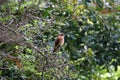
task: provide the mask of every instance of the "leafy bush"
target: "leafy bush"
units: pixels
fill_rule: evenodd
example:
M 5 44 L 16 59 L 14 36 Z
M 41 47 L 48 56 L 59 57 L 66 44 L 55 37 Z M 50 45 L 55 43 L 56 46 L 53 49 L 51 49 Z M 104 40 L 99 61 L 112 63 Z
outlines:
M 119 70 L 120 44 L 120 30 L 119 25 L 120 27 L 119 7 L 118 3 L 112 0 L 104 2 L 104 0 L 74 0 L 66 1 L 68 0 L 51 0 L 47 1 L 41 0 L 43 1 L 35 0 L 36 1 L 30 0 L 27 1 L 23 0 L 17 1 L 11 0 L 6 2 L 6 4 L 3 3 L 0 8 L 0 17 L 1 15 L 0 22 L 0 51 L 1 55 L 0 60 L 0 74 L 1 79 L 19 80 L 23 79 L 24 80 L 28 79 L 33 80 L 39 79 L 46 80 L 48 79 L 53 80 L 72 80 L 76 79 L 87 80 L 91 79 L 96 80 L 107 80 L 111 79 L 112 80 L 116 80 L 120 78 L 119 74 L 120 68 Z M 58 51 L 55 55 L 52 54 L 52 50 L 54 45 L 54 41 L 56 36 L 62 31 L 65 35 L 65 43 Z

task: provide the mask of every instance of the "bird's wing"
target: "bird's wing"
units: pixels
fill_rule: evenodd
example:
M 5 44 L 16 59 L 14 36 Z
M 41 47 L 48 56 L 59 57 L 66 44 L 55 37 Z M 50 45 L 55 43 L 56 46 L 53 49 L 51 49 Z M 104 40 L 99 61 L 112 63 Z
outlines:
M 55 41 L 55 46 L 57 49 L 60 45 L 60 40 L 62 39 L 57 38 Z
M 57 50 L 60 45 L 60 41 L 59 36 L 55 41 L 53 52 L 53 53 Z

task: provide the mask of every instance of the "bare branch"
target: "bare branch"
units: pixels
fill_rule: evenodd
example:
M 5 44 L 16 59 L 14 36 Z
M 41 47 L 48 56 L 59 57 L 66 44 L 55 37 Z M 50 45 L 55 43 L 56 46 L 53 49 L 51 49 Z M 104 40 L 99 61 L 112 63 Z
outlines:
M 9 68 L 4 68 L 0 67 L 0 70 L 9 70 Z

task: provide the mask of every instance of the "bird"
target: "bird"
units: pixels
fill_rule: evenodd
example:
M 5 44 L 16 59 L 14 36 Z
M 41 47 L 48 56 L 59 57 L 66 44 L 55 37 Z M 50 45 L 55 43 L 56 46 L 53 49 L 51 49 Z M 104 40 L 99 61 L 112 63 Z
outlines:
M 57 37 L 55 41 L 54 46 L 53 53 L 57 51 L 58 48 L 64 44 L 64 34 L 62 33 L 60 33 Z

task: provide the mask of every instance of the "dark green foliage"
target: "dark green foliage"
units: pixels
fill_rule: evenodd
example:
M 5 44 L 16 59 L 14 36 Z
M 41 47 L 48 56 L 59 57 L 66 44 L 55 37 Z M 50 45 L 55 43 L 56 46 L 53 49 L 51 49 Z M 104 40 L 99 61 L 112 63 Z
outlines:
M 79 2 L 76 0 L 70 0 L 70 2 L 66 0 L 55 0 L 43 1 L 45 0 L 39 1 L 35 0 L 21 1 L 23 0 L 17 1 L 11 0 L 0 7 L 0 28 L 1 26 L 0 35 L 0 54 L 0 79 L 4 78 L 10 80 L 78 80 L 76 79 L 85 80 L 119 80 L 120 76 L 120 20 L 119 5 L 115 4 L 111 1 L 109 6 L 114 7 L 111 9 L 107 6 L 104 8 L 105 5 L 102 0 L 82 0 Z M 60 32 L 64 33 L 65 37 L 65 43 L 55 54 L 52 54 L 52 50 L 54 45 L 54 41 L 57 36 Z M 2 32 L 3 24 L 10 28 L 9 32 L 5 28 Z M 9 34 L 10 31 L 16 38 Z M 16 60 L 20 57 L 20 61 Z M 12 58 L 7 57 L 12 55 Z M 20 66 L 22 63 L 22 67 Z

